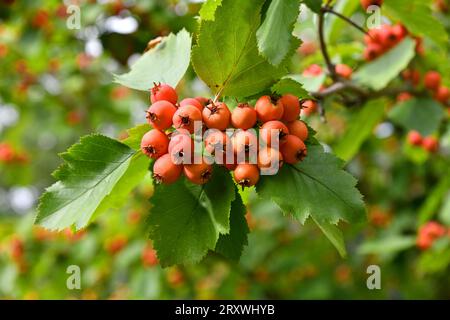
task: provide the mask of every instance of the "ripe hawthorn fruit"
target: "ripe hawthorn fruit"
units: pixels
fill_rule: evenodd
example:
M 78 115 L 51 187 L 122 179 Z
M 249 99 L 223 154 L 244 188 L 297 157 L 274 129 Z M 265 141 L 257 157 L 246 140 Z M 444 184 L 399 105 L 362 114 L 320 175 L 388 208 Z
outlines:
M 204 105 L 196 99 L 192 98 L 186 98 L 179 102 L 179 106 L 181 107 L 189 105 L 196 107 L 201 112 L 202 112 Z
M 226 133 L 223 132 L 218 130 L 212 130 L 207 132 L 205 138 L 204 142 L 206 151 L 213 155 L 217 152 L 226 152 L 231 146 L 231 142 L 229 138 Z
M 434 71 L 430 71 L 426 73 L 424 77 L 424 84 L 426 88 L 433 91 L 438 90 L 441 84 L 441 76 L 438 72 Z
M 303 121 L 299 120 L 295 120 L 286 124 L 287 127 L 289 131 L 289 134 L 294 135 L 301 139 L 302 141 L 306 141 L 308 137 L 308 129 L 306 125 Z
M 152 103 L 163 100 L 171 103 L 174 105 L 176 104 L 178 100 L 178 96 L 174 88 L 167 84 L 156 83 L 153 85 L 155 86 L 150 89 L 151 93 L 150 98 Z
M 174 114 L 172 119 L 173 125 L 176 129 L 184 129 L 189 131 L 189 133 L 194 133 L 194 125 L 196 121 L 202 121 L 202 115 L 200 111 L 194 106 L 190 105 L 186 105 L 179 108 Z
M 266 95 L 259 98 L 256 103 L 255 108 L 257 114 L 257 118 L 262 122 L 267 122 L 273 120 L 279 120 L 282 118 L 284 110 L 284 106 L 281 100 L 275 101 L 271 97 Z
M 423 138 L 422 143 L 422 147 L 426 150 L 431 153 L 433 153 L 437 152 L 439 147 L 439 143 L 437 139 L 435 137 L 429 136 L 431 137 L 427 137 Z
M 165 154 L 157 159 L 154 164 L 153 169 L 153 179 L 159 184 L 169 184 L 173 183 L 177 181 L 181 175 L 183 169 L 182 165 L 176 164 L 172 161 L 170 154 Z
M 398 94 L 396 100 L 399 102 L 404 102 L 409 100 L 413 98 L 413 96 L 408 92 L 402 92 Z
M 365 10 L 369 9 L 367 8 L 373 5 L 380 6 L 383 4 L 383 0 L 360 0 L 361 4 L 364 10 Z
M 305 145 L 301 139 L 296 136 L 292 135 L 288 135 L 285 143 L 280 146 L 280 151 L 283 157 L 284 162 L 291 164 L 295 164 L 304 159 L 307 154 L 307 150 Z
M 233 111 L 231 115 L 231 123 L 234 128 L 246 130 L 253 127 L 256 124 L 257 118 L 256 110 L 253 107 L 246 103 L 239 103 L 237 107 Z
M 157 129 L 152 129 L 144 135 L 141 141 L 141 149 L 144 154 L 151 158 L 156 159 L 167 153 L 168 149 L 169 140 L 167 136 L 161 131 Z
M 283 115 L 281 120 L 287 122 L 293 121 L 299 118 L 301 108 L 299 99 L 295 96 L 290 94 L 286 94 L 281 97 L 280 100 L 283 105 L 284 109 Z
M 286 140 L 287 135 L 289 135 L 289 130 L 287 126 L 281 122 L 280 121 L 272 120 L 274 121 L 269 121 L 265 123 L 264 123 L 260 129 L 260 136 L 261 138 L 269 147 L 272 146 L 273 141 L 272 140 L 272 135 L 278 135 L 279 143 L 279 145 L 283 144 Z
M 450 92 L 449 88 L 446 87 L 441 85 L 435 92 L 434 97 L 434 99 L 444 104 L 446 104 L 450 98 Z
M 188 164 L 184 165 L 183 170 L 185 175 L 187 179 L 189 179 L 192 183 L 200 185 L 207 183 L 211 177 L 212 173 L 212 166 L 206 162 L 204 158 L 202 158 L 201 163 L 197 164 Z
M 257 162 L 258 166 L 264 173 L 268 175 L 272 175 L 276 174 L 283 164 L 283 157 L 281 153 L 277 150 L 273 148 L 267 147 L 260 150 L 258 154 Z
M 311 100 L 306 100 L 302 102 L 301 107 L 302 109 L 301 114 L 307 116 L 308 116 L 313 113 L 317 110 L 317 104 L 315 101 Z
M 353 71 L 352 68 L 347 65 L 343 64 L 337 64 L 335 67 L 335 71 L 337 75 L 341 76 L 343 78 L 347 79 L 351 79 Z
M 203 97 L 200 96 L 198 97 L 193 98 L 198 101 L 203 106 L 201 107 L 205 107 L 208 104 L 210 103 L 210 99 Z
M 216 103 L 212 102 L 205 107 L 202 112 L 203 120 L 207 127 L 216 129 L 220 130 L 224 130 L 228 127 L 230 122 L 231 114 L 226 104 L 222 102 Z
M 244 188 L 245 187 L 250 187 L 256 185 L 259 179 L 259 171 L 257 165 L 251 164 L 238 164 L 234 171 L 234 178 L 236 182 L 237 183 Z
M 418 146 L 422 144 L 422 138 L 421 134 L 417 131 L 413 130 L 408 133 L 407 139 L 408 143 L 409 143 L 412 145 Z
M 171 103 L 167 101 L 162 100 L 158 101 L 151 105 L 147 112 L 147 120 L 150 125 L 157 129 L 161 130 L 165 130 L 172 126 L 172 119 L 174 114 L 177 110 L 175 106 Z
M 171 136 L 168 148 L 168 152 L 171 158 L 172 162 L 176 164 L 187 163 L 191 163 L 193 159 L 194 151 L 194 142 L 190 135 L 182 133 L 178 133 Z
M 243 154 L 248 155 L 250 151 L 256 152 L 258 149 L 258 139 L 256 135 L 253 130 L 238 130 L 232 135 L 231 140 L 233 151 L 236 155 L 241 155 Z

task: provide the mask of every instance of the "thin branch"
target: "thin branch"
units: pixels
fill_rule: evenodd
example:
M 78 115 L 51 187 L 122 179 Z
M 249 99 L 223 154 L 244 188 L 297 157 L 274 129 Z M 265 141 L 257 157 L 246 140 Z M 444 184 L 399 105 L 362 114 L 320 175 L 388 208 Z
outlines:
M 335 67 L 332 62 L 328 53 L 327 45 L 326 44 L 324 34 L 324 23 L 325 21 L 324 16 L 326 11 L 324 9 L 328 7 L 323 7 L 322 10 L 318 16 L 318 29 L 320 45 L 321 52 L 325 61 L 328 70 L 331 77 L 334 81 L 338 81 L 338 77 L 336 73 Z
M 322 10 L 325 12 L 327 12 L 336 16 L 348 23 L 360 31 L 365 34 L 368 34 L 368 31 L 361 26 L 356 23 L 349 18 L 345 16 L 340 13 L 335 11 L 330 7 L 324 7 Z

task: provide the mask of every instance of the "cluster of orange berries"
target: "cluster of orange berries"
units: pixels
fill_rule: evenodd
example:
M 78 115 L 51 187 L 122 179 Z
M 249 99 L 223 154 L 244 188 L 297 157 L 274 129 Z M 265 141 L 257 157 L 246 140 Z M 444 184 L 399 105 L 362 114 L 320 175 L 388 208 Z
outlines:
M 382 55 L 391 49 L 404 39 L 404 38 L 408 33 L 407 29 L 403 25 L 397 24 L 392 26 L 390 25 L 383 25 L 378 28 L 370 29 L 368 33 L 364 38 L 365 44 L 366 42 L 366 47 L 363 54 L 366 61 L 370 61 L 375 59 Z M 416 38 L 417 44 L 416 50 L 419 52 L 423 52 L 423 48 L 419 38 Z
M 424 225 L 419 228 L 418 235 L 416 243 L 419 248 L 423 250 L 429 249 L 437 239 L 441 238 L 447 235 L 450 237 L 450 228 L 446 228 L 446 227 L 436 222 L 432 221 Z
M 423 148 L 425 150 L 431 153 L 434 153 L 438 151 L 439 147 L 439 143 L 437 139 L 433 136 L 422 137 L 422 136 L 418 131 L 414 130 L 413 130 L 408 133 L 408 135 L 407 139 L 410 144 L 414 146 L 419 146 Z
M 212 163 L 217 163 L 234 172 L 235 182 L 244 187 L 250 187 L 258 182 L 260 174 L 275 174 L 283 163 L 294 164 L 304 159 L 307 154 L 307 149 L 304 142 L 308 136 L 308 129 L 305 123 L 299 120 L 301 104 L 298 98 L 289 94 L 281 96 L 262 96 L 256 102 L 254 107 L 248 103 L 239 103 L 232 112 L 224 102 L 217 102 L 201 97 L 184 99 L 179 102 L 175 89 L 166 84 L 156 84 L 151 90 L 150 98 L 152 103 L 147 112 L 147 121 L 153 128 L 142 137 L 141 149 L 144 154 L 156 160 L 153 166 L 153 177 L 157 183 L 170 184 L 178 180 L 182 174 L 194 184 L 205 184 L 212 175 Z M 200 152 L 193 152 L 200 145 Z
M 0 163 L 13 164 L 22 164 L 27 162 L 28 158 L 26 154 L 24 153 L 19 152 L 13 149 L 13 147 L 8 143 L 0 143 Z

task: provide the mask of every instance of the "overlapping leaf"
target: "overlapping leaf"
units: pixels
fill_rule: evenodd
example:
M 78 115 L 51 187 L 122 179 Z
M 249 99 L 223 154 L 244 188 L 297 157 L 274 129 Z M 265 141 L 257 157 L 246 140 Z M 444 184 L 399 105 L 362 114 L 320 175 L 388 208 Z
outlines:
M 153 87 L 153 83 L 166 83 L 175 87 L 184 75 L 189 66 L 191 47 L 191 37 L 189 33 L 183 29 L 177 35 L 171 34 L 167 37 L 159 44 L 155 48 L 151 49 L 142 55 L 132 66 L 130 72 L 120 75 L 115 75 L 115 82 L 119 83 L 129 88 L 146 91 Z
M 120 204 L 120 200 L 124 200 L 131 190 L 140 182 L 147 172 L 148 160 L 140 153 L 117 141 L 98 134 L 83 137 L 78 144 L 73 145 L 67 152 L 61 155 L 65 163 L 53 174 L 58 181 L 46 190 L 40 200 L 36 222 L 51 230 L 60 230 L 74 225 L 77 230 L 87 225 L 93 215 L 96 215 Z
M 210 181 L 204 186 L 194 185 L 183 178 L 171 185 L 163 185 L 155 187 L 155 192 L 151 200 L 153 207 L 148 221 L 150 228 L 150 235 L 162 266 L 167 266 L 175 264 L 182 264 L 198 262 L 206 255 L 209 250 L 214 250 L 220 235 L 230 233 L 230 206 L 235 197 L 234 184 L 229 173 L 222 168 L 216 168 Z

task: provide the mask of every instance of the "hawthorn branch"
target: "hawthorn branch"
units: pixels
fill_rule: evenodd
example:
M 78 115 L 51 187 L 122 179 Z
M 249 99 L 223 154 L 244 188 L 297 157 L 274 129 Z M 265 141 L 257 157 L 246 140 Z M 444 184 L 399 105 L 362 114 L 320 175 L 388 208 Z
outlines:
M 321 11 L 318 17 L 318 29 L 320 46 L 321 52 L 327 66 L 327 68 L 331 77 L 334 81 L 338 81 L 338 76 L 336 73 L 335 67 L 330 58 L 325 40 L 324 31 L 325 18 L 326 8 L 329 8 L 327 3 L 326 7 L 322 7 Z
M 368 31 L 361 26 L 356 23 L 349 18 L 336 11 L 335 11 L 330 7 L 326 6 L 321 9 L 325 12 L 332 14 L 338 17 L 349 24 L 354 27 L 358 30 L 365 34 L 368 34 Z

